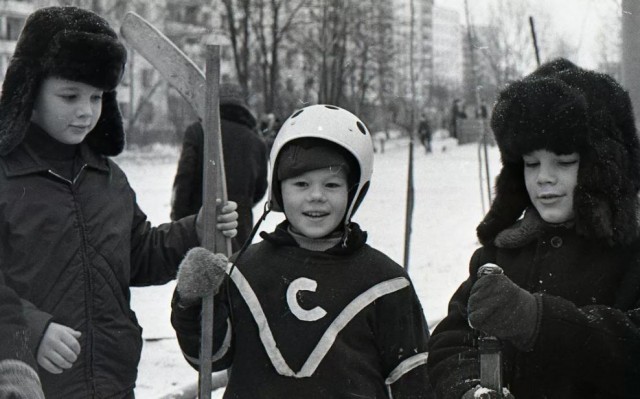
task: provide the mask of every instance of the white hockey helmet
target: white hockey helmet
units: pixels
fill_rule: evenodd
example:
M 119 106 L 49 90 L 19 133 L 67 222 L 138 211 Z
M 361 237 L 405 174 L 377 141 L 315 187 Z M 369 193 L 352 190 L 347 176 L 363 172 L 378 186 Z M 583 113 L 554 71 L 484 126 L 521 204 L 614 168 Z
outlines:
M 294 140 L 302 138 L 315 138 L 327 140 L 336 144 L 347 150 L 355 159 L 359 168 L 359 177 L 352 200 L 345 214 L 344 222 L 349 223 L 351 218 L 364 197 L 369 187 L 373 168 L 373 145 L 370 133 L 362 121 L 350 112 L 333 105 L 312 105 L 296 111 L 285 121 L 277 134 L 272 147 L 269 160 L 270 169 L 269 175 L 268 205 L 272 211 L 283 212 L 282 207 L 276 199 L 274 188 L 278 190 L 276 174 L 279 154 L 285 145 Z

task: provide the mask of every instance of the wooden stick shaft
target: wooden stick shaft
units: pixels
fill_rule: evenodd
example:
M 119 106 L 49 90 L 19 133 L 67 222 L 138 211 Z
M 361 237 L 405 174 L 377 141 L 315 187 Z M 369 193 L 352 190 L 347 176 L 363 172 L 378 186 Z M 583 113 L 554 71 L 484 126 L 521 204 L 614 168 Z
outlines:
M 220 123 L 219 104 L 220 56 L 220 47 L 216 45 L 206 45 L 206 97 L 205 116 L 203 122 L 204 137 L 203 188 L 203 216 L 204 233 L 202 246 L 210 251 L 230 255 L 231 244 L 229 239 L 216 229 L 217 209 L 215 200 L 219 197 L 224 205 L 227 201 L 227 197 Z M 199 399 L 211 399 L 211 368 L 214 312 L 213 293 L 203 298 L 202 315 L 199 381 Z

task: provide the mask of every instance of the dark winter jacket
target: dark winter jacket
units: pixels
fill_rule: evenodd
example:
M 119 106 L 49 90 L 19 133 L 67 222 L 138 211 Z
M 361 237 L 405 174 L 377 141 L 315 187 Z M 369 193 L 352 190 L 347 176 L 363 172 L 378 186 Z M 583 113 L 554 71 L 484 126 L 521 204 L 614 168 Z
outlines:
M 165 283 L 174 278 L 178 264 L 186 251 L 198 244 L 193 217 L 153 228 L 137 205 L 135 194 L 122 170 L 111 160 L 94 152 L 84 143 L 79 146 L 78 166 L 69 180 L 53 170 L 26 140 L 0 160 L 0 270 L 5 274 L 7 284 L 24 300 L 26 318 L 31 331 L 34 355 L 49 322 L 56 322 L 80 331 L 81 354 L 72 368 L 56 376 L 40 368 L 41 378 L 47 399 L 59 398 L 122 397 L 133 390 L 142 346 L 141 329 L 130 306 L 130 287 Z M 27 138 L 38 128 L 33 124 Z
M 475 252 L 470 263 L 470 276 L 459 288 L 450 301 L 448 315 L 437 327 L 430 342 L 429 374 L 440 399 L 459 399 L 465 391 L 479 383 L 479 364 L 474 333 L 467 323 L 467 301 L 479 267 L 488 262 L 498 264 L 515 284 L 542 297 L 542 310 L 539 316 L 538 335 L 531 352 L 520 352 L 507 342 L 503 343 L 504 375 L 507 386 L 517 399 L 569 399 L 640 398 L 640 268 L 640 247 L 634 246 L 611 248 L 577 235 L 573 227 L 549 225 L 543 222 L 535 212 L 528 211 L 526 216 L 511 228 L 500 233 L 494 242 L 496 246 L 485 246 Z
M 429 333 L 422 309 L 409 278 L 402 268 L 383 254 L 365 244 L 366 236 L 355 224 L 346 249 L 341 244 L 324 252 L 315 252 L 298 247 L 295 241 L 286 231 L 288 223 L 284 222 L 271 235 L 263 235 L 264 241 L 252 245 L 239 259 L 216 298 L 213 367 L 216 371 L 232 366 L 224 398 L 388 398 L 385 382 L 391 384 L 395 398 L 431 398 L 426 372 L 426 347 Z M 192 366 L 197 367 L 200 335 L 199 306 L 183 307 L 174 299 L 172 320 L 183 353 Z
M 253 225 L 252 208 L 264 195 L 267 187 L 267 151 L 265 143 L 245 120 L 234 116 L 228 112 L 222 112 L 221 128 L 228 199 L 238 203 L 238 234 L 232 241 L 234 251 L 238 250 L 250 234 Z M 197 122 L 187 128 L 184 137 L 182 150 L 173 186 L 173 195 L 171 217 L 174 220 L 197 213 L 202 205 L 203 175 L 203 146 L 204 140 L 202 124 Z

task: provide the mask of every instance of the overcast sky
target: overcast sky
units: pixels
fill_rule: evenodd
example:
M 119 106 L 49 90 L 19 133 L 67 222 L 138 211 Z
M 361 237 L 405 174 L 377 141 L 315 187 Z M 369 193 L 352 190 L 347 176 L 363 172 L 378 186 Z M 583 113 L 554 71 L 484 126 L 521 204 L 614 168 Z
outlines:
M 620 11 L 618 4 L 621 0 L 521 0 L 534 4 L 542 5 L 547 13 L 552 17 L 551 23 L 554 33 L 563 37 L 573 46 L 578 49 L 578 56 L 574 61 L 586 67 L 594 67 L 601 47 L 602 39 L 598 36 L 608 35 L 619 30 L 611 28 L 610 24 L 616 23 L 616 16 Z M 472 22 L 481 23 L 486 21 L 488 4 L 496 0 L 468 0 Z M 460 12 L 461 22 L 465 22 L 464 5 L 464 0 L 435 0 L 436 5 L 456 9 Z M 536 19 L 534 7 L 532 5 L 532 16 Z M 528 25 L 528 20 L 523 22 Z

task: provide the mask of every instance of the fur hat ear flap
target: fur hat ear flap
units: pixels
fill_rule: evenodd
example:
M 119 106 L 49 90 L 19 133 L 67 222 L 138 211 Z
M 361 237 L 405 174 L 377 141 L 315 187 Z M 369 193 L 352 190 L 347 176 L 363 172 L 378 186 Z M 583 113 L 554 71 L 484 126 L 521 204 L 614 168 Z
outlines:
M 41 78 L 41 74 L 38 67 L 30 65 L 32 63 L 27 60 L 14 60 L 9 66 L 7 70 L 5 79 L 2 86 L 2 95 L 0 98 L 0 156 L 6 155 L 14 149 L 23 139 L 30 122 L 33 106 L 40 86 Z
M 590 148 L 581 154 L 578 184 L 574 193 L 574 207 L 577 232 L 581 235 L 605 242 L 609 245 L 622 244 L 627 244 L 639 237 L 640 229 L 638 221 L 639 201 L 635 184 L 628 170 L 635 168 L 628 164 L 630 148 L 623 143 L 609 138 L 601 139 L 597 148 Z
M 638 191 L 640 187 L 640 144 L 635 126 L 631 101 L 627 92 L 613 79 L 607 75 L 580 69 L 558 73 L 558 78 L 582 91 L 589 102 L 587 140 L 591 145 L 581 151 L 580 167 L 577 186 L 574 195 L 574 206 L 577 230 L 579 234 L 604 242 L 610 245 L 630 243 L 640 236 L 640 225 L 638 217 Z
M 488 213 L 477 227 L 476 231 L 479 240 L 482 245 L 487 245 L 492 243 L 498 233 L 512 225 L 518 220 L 527 207 L 531 205 L 524 181 L 524 168 L 523 164 L 513 163 L 505 164 L 497 178 L 495 188 L 495 198 Z
M 103 93 L 102 102 L 102 111 L 100 119 L 93 130 L 89 133 L 85 139 L 89 146 L 104 155 L 111 156 L 117 155 L 124 149 L 125 143 L 125 134 L 122 119 L 117 100 L 117 92 L 114 90 Z

